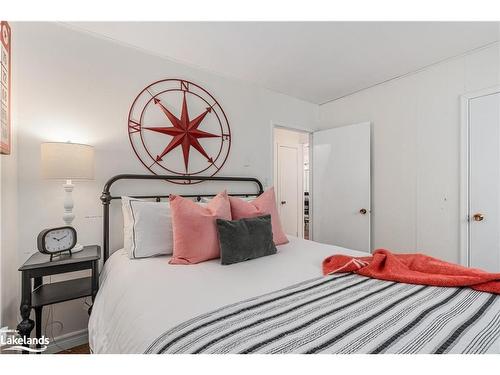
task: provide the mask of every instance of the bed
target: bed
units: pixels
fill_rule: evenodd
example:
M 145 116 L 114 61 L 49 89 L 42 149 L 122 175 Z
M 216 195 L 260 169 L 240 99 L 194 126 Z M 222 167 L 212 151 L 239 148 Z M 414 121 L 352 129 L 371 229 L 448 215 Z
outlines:
M 407 284 L 371 279 L 353 274 L 321 275 L 321 261 L 332 254 L 362 256 L 367 254 L 347 249 L 292 237 L 287 245 L 278 246 L 278 254 L 222 267 L 218 260 L 187 266 L 168 264 L 169 256 L 130 260 L 122 249 L 106 256 L 106 240 L 109 236 L 109 216 L 105 216 L 105 264 L 101 274 L 100 289 L 94 303 L 89 323 L 89 344 L 93 353 L 500 353 L 500 298 L 496 295 L 463 288 L 446 288 Z

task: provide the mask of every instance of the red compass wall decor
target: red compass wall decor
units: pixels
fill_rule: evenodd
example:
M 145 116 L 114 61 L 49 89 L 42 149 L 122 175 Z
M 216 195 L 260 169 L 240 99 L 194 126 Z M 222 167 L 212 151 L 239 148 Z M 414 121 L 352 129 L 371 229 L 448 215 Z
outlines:
M 129 112 L 128 125 L 129 138 L 134 152 L 145 167 L 154 174 L 172 174 L 190 176 L 196 175 L 213 176 L 222 168 L 228 157 L 231 145 L 231 133 L 229 123 L 222 108 L 212 95 L 200 86 L 188 81 L 179 79 L 165 79 L 151 84 L 141 91 L 134 101 Z M 187 179 L 184 183 L 190 183 Z

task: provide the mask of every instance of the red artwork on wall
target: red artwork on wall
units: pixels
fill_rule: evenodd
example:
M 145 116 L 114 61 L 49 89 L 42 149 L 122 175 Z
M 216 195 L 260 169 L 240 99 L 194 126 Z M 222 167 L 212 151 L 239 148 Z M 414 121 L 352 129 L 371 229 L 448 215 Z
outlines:
M 1 67 L 0 86 L 0 148 L 0 154 L 11 154 L 11 71 L 11 29 L 7 21 L 0 21 L 0 63 Z
M 211 94 L 200 86 L 188 81 L 180 79 L 165 79 L 151 84 L 142 90 L 134 101 L 129 112 L 128 125 L 128 133 L 133 150 L 143 165 L 154 174 L 163 174 L 213 176 L 222 168 L 228 157 L 231 145 L 231 133 L 229 123 L 221 106 Z M 186 181 L 180 183 L 190 183 L 197 181 Z

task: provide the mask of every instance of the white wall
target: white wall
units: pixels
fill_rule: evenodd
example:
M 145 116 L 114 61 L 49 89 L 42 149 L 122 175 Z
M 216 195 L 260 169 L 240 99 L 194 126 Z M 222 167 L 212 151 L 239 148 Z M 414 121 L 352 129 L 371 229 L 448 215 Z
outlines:
M 459 167 L 460 105 L 459 98 L 461 94 L 500 84 L 500 49 L 498 43 L 490 47 L 435 65 L 417 73 L 370 88 L 338 100 L 320 106 L 320 129 L 368 121 L 373 123 L 372 143 L 373 209 L 373 248 L 383 247 L 402 252 L 419 251 L 454 262 L 459 262 Z
M 309 142 L 309 134 L 305 132 L 291 130 L 284 128 L 278 127 L 274 129 L 274 142 L 277 143 L 305 144 Z
M 73 141 L 94 145 L 96 153 L 96 181 L 76 183 L 74 194 L 76 219 L 74 224 L 78 231 L 80 242 L 84 244 L 101 243 L 102 231 L 101 205 L 99 199 L 101 189 L 107 179 L 118 173 L 149 173 L 141 164 L 130 147 L 127 130 L 128 111 L 135 96 L 149 83 L 164 78 L 183 78 L 196 82 L 210 91 L 223 107 L 230 122 L 232 133 L 232 147 L 228 161 L 219 175 L 237 175 L 256 176 L 267 185 L 272 184 L 271 122 L 276 121 L 300 127 L 316 127 L 318 120 L 318 106 L 182 65 L 55 24 L 39 23 L 14 23 L 13 30 L 16 39 L 14 67 L 18 72 L 15 84 L 18 90 L 19 110 L 18 122 L 19 136 L 18 154 L 19 172 L 19 234 L 18 247 L 23 261 L 36 250 L 36 236 L 41 229 L 61 224 L 63 193 L 60 182 L 42 180 L 40 174 L 40 143 L 46 141 Z M 64 333 L 86 328 L 87 316 L 80 301 L 55 306 L 55 319 L 64 322 Z M 170 192 L 179 191 L 179 187 L 160 183 L 159 187 Z M 112 242 L 119 247 L 119 235 Z M 207 189 L 206 185 L 198 185 L 198 189 Z

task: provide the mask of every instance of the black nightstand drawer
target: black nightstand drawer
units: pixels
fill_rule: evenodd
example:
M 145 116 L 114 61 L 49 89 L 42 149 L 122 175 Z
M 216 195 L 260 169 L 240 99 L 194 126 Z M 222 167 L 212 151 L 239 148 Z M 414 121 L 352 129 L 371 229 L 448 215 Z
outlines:
M 58 282 L 42 285 L 32 292 L 32 307 L 43 306 L 71 300 L 92 295 L 92 277 L 88 277 L 86 278 L 82 278 Z

